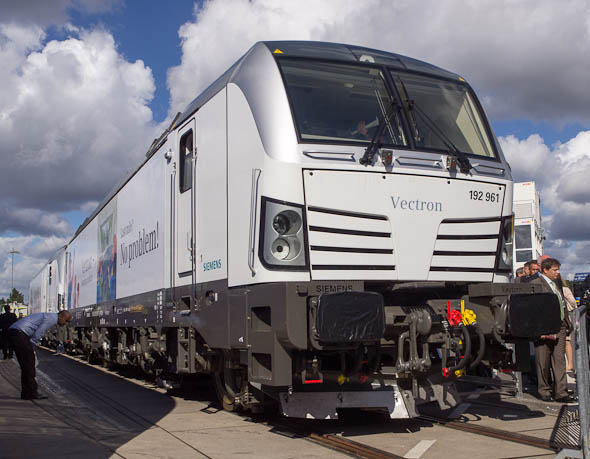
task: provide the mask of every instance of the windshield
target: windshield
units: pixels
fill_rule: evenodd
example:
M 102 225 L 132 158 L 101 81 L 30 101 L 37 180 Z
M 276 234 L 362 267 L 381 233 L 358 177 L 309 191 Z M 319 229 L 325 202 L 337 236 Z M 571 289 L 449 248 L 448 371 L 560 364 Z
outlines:
M 281 66 L 301 139 L 305 141 L 338 141 L 370 143 L 380 123 L 388 123 L 381 131 L 379 144 L 407 145 L 400 122 L 397 107 L 386 90 L 383 73 L 378 69 L 366 67 L 302 61 L 296 60 L 282 60 Z
M 417 149 L 432 149 L 448 151 L 450 147 L 464 153 L 487 157 L 495 157 L 481 117 L 466 85 L 445 80 L 410 74 L 392 72 L 392 76 L 403 100 L 412 128 L 412 134 Z

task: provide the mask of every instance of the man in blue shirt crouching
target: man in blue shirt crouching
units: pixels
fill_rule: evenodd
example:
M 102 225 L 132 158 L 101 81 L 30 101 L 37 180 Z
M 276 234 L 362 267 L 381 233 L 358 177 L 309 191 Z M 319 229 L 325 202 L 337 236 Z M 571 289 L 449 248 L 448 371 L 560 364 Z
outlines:
M 19 320 L 10 326 L 8 330 L 8 338 L 11 342 L 19 364 L 21 369 L 21 399 L 29 400 L 38 399 L 44 399 L 48 397 L 38 393 L 35 377 L 35 356 L 33 348 L 33 344 L 39 344 L 46 331 L 51 327 L 58 324 L 63 326 L 71 320 L 71 314 L 65 310 L 58 313 L 35 313 Z

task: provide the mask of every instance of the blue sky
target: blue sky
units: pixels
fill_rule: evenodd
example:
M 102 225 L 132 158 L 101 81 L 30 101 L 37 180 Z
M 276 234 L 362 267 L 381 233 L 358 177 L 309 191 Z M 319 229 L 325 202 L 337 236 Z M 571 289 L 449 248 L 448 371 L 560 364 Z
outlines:
M 150 104 L 156 121 L 163 121 L 166 117 L 169 106 L 169 95 L 166 83 L 166 73 L 168 68 L 180 64 L 181 50 L 177 29 L 184 23 L 193 19 L 194 4 L 193 0 L 176 0 L 172 2 L 163 0 L 151 0 L 126 2 L 102 13 L 92 14 L 75 9 L 69 9 L 70 21 L 77 26 L 89 29 L 96 27 L 106 27 L 115 38 L 119 50 L 129 61 L 141 60 L 152 69 L 156 87 L 154 97 Z M 67 36 L 67 32 L 57 27 L 52 27 L 47 39 L 62 40 Z
M 179 26 L 193 18 L 195 1 L 189 0 L 176 0 L 172 2 L 161 0 L 146 0 L 144 1 L 128 1 L 105 12 L 93 14 L 74 9 L 70 9 L 70 21 L 77 26 L 85 28 L 104 27 L 114 36 L 119 52 L 130 61 L 141 60 L 151 68 L 155 83 L 155 90 L 153 98 L 149 106 L 153 113 L 153 117 L 156 122 L 162 122 L 166 119 L 170 103 L 170 97 L 166 82 L 166 73 L 169 68 L 180 64 L 181 50 L 178 33 Z M 61 214 L 75 229 L 83 222 L 89 212 L 75 210 Z M 67 32 L 61 28 L 51 27 L 46 40 L 62 40 L 68 36 Z
M 590 169 L 590 43 L 590 0 L 575 0 L 559 6 L 551 1 L 483 1 L 475 3 L 426 0 L 414 2 L 367 0 L 363 14 L 359 14 L 357 0 L 212 0 L 196 4 L 189 0 L 53 0 L 47 3 L 30 0 L 4 0 L 0 5 L 0 92 L 0 152 L 5 166 L 0 173 L 0 250 L 6 253 L 13 247 L 22 252 L 15 259 L 15 286 L 25 292 L 30 278 L 52 252 L 66 240 L 114 184 L 138 163 L 152 139 L 161 133 L 170 115 L 180 110 L 258 40 L 305 39 L 352 43 L 412 56 L 462 74 L 477 91 L 518 181 L 535 180 L 541 191 L 549 251 L 563 261 L 566 273 L 589 269 L 590 251 L 590 193 L 585 175 Z M 0 261 L 0 296 L 5 296 L 10 286 L 10 256 Z
M 75 9 L 70 10 L 71 22 L 77 26 L 86 28 L 101 27 L 107 28 L 115 38 L 119 50 L 129 61 L 142 60 L 151 68 L 156 85 L 154 97 L 149 105 L 157 122 L 164 121 L 168 113 L 170 98 L 166 82 L 167 71 L 170 67 L 179 65 L 182 53 L 178 35 L 179 26 L 193 19 L 194 5 L 202 3 L 189 0 L 176 0 L 172 2 L 161 0 L 150 0 L 140 1 L 136 0 L 126 2 L 109 11 L 98 14 L 88 14 Z M 497 136 L 503 136 L 512 134 L 520 138 L 525 138 L 534 133 L 539 133 L 549 145 L 569 140 L 583 128 L 579 123 L 569 123 L 564 126 L 558 126 L 548 123 L 536 123 L 529 119 L 491 120 Z M 48 35 L 48 39 L 64 39 L 68 34 L 54 26 Z M 75 216 L 72 221 L 77 221 Z

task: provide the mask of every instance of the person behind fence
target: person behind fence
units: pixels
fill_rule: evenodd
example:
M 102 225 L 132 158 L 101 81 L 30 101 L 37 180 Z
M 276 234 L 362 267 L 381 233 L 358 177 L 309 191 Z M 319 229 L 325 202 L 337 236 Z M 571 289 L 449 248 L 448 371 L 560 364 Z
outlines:
M 558 281 L 558 285 L 561 285 L 564 297 L 566 301 L 566 314 L 568 314 L 569 321 L 572 326 L 572 311 L 577 308 L 577 304 L 575 298 L 571 290 L 567 286 L 563 285 L 563 281 L 560 276 Z M 571 372 L 573 373 L 575 369 L 574 364 L 574 356 L 572 343 L 573 329 L 573 325 L 570 329 L 570 333 L 566 337 L 565 348 L 565 352 L 567 360 L 567 372 Z
M 565 341 L 570 328 L 568 317 L 566 313 L 566 301 L 557 283 L 560 276 L 560 262 L 553 258 L 545 258 L 541 264 L 541 276 L 530 283 L 542 285 L 545 292 L 552 292 L 557 296 L 560 304 L 561 316 L 560 329 L 558 334 L 544 335 L 534 342 L 539 397 L 544 401 L 556 401 L 566 403 L 576 401 L 568 394 L 567 385 L 565 359 Z M 549 381 L 551 369 L 553 373 L 554 390 L 553 392 Z
M 539 277 L 539 272 L 540 270 L 539 265 L 536 260 L 527 261 L 523 267 L 523 275 L 516 278 L 514 282 L 521 283 L 528 283 L 535 279 Z
M 529 264 L 530 266 L 530 261 L 527 261 L 523 266 L 523 275 L 525 276 L 529 276 L 530 274 L 530 269 Z
M 5 312 L 0 315 L 0 346 L 2 347 L 3 355 L 4 360 L 13 358 L 13 350 L 11 346 L 7 337 L 7 333 L 9 328 L 12 324 L 18 320 L 17 316 L 11 310 L 10 305 L 6 304 L 4 307 Z
M 71 320 L 71 314 L 66 309 L 57 313 L 35 313 L 17 321 L 8 329 L 8 335 L 14 350 L 21 369 L 21 398 L 26 400 L 41 399 L 47 398 L 47 396 L 39 394 L 37 384 L 35 378 L 35 355 L 33 347 L 33 343 L 38 344 L 48 329 L 58 324 L 62 326 Z
M 533 260 L 529 261 L 529 276 L 533 277 L 533 278 L 541 276 L 540 275 L 540 262 L 537 262 L 537 260 Z

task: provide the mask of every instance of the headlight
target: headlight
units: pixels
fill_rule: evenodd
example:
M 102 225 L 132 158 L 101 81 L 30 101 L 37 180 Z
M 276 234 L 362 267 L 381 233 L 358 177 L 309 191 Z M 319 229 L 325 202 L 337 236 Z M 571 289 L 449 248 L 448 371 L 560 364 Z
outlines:
M 279 234 L 284 234 L 290 229 L 290 225 L 289 221 L 287 217 L 281 213 L 281 214 L 276 215 L 273 220 L 273 229 Z
M 269 269 L 303 270 L 307 269 L 307 259 L 305 250 L 306 242 L 304 223 L 304 211 L 303 206 L 262 197 L 261 228 L 259 250 L 259 256 L 264 266 Z
M 511 272 L 513 263 L 513 236 L 514 232 L 513 223 L 514 219 L 512 214 L 511 216 L 502 218 L 500 232 L 500 238 L 498 248 L 498 253 L 496 259 L 496 263 L 495 272 Z
M 278 214 L 274 216 L 272 225 L 274 230 L 280 235 L 293 235 L 298 233 L 302 225 L 302 220 L 300 214 L 292 210 L 283 210 Z
M 278 260 L 284 260 L 289 258 L 289 255 L 295 251 L 290 247 L 288 240 L 282 239 L 277 239 L 273 242 L 272 247 L 272 255 Z

